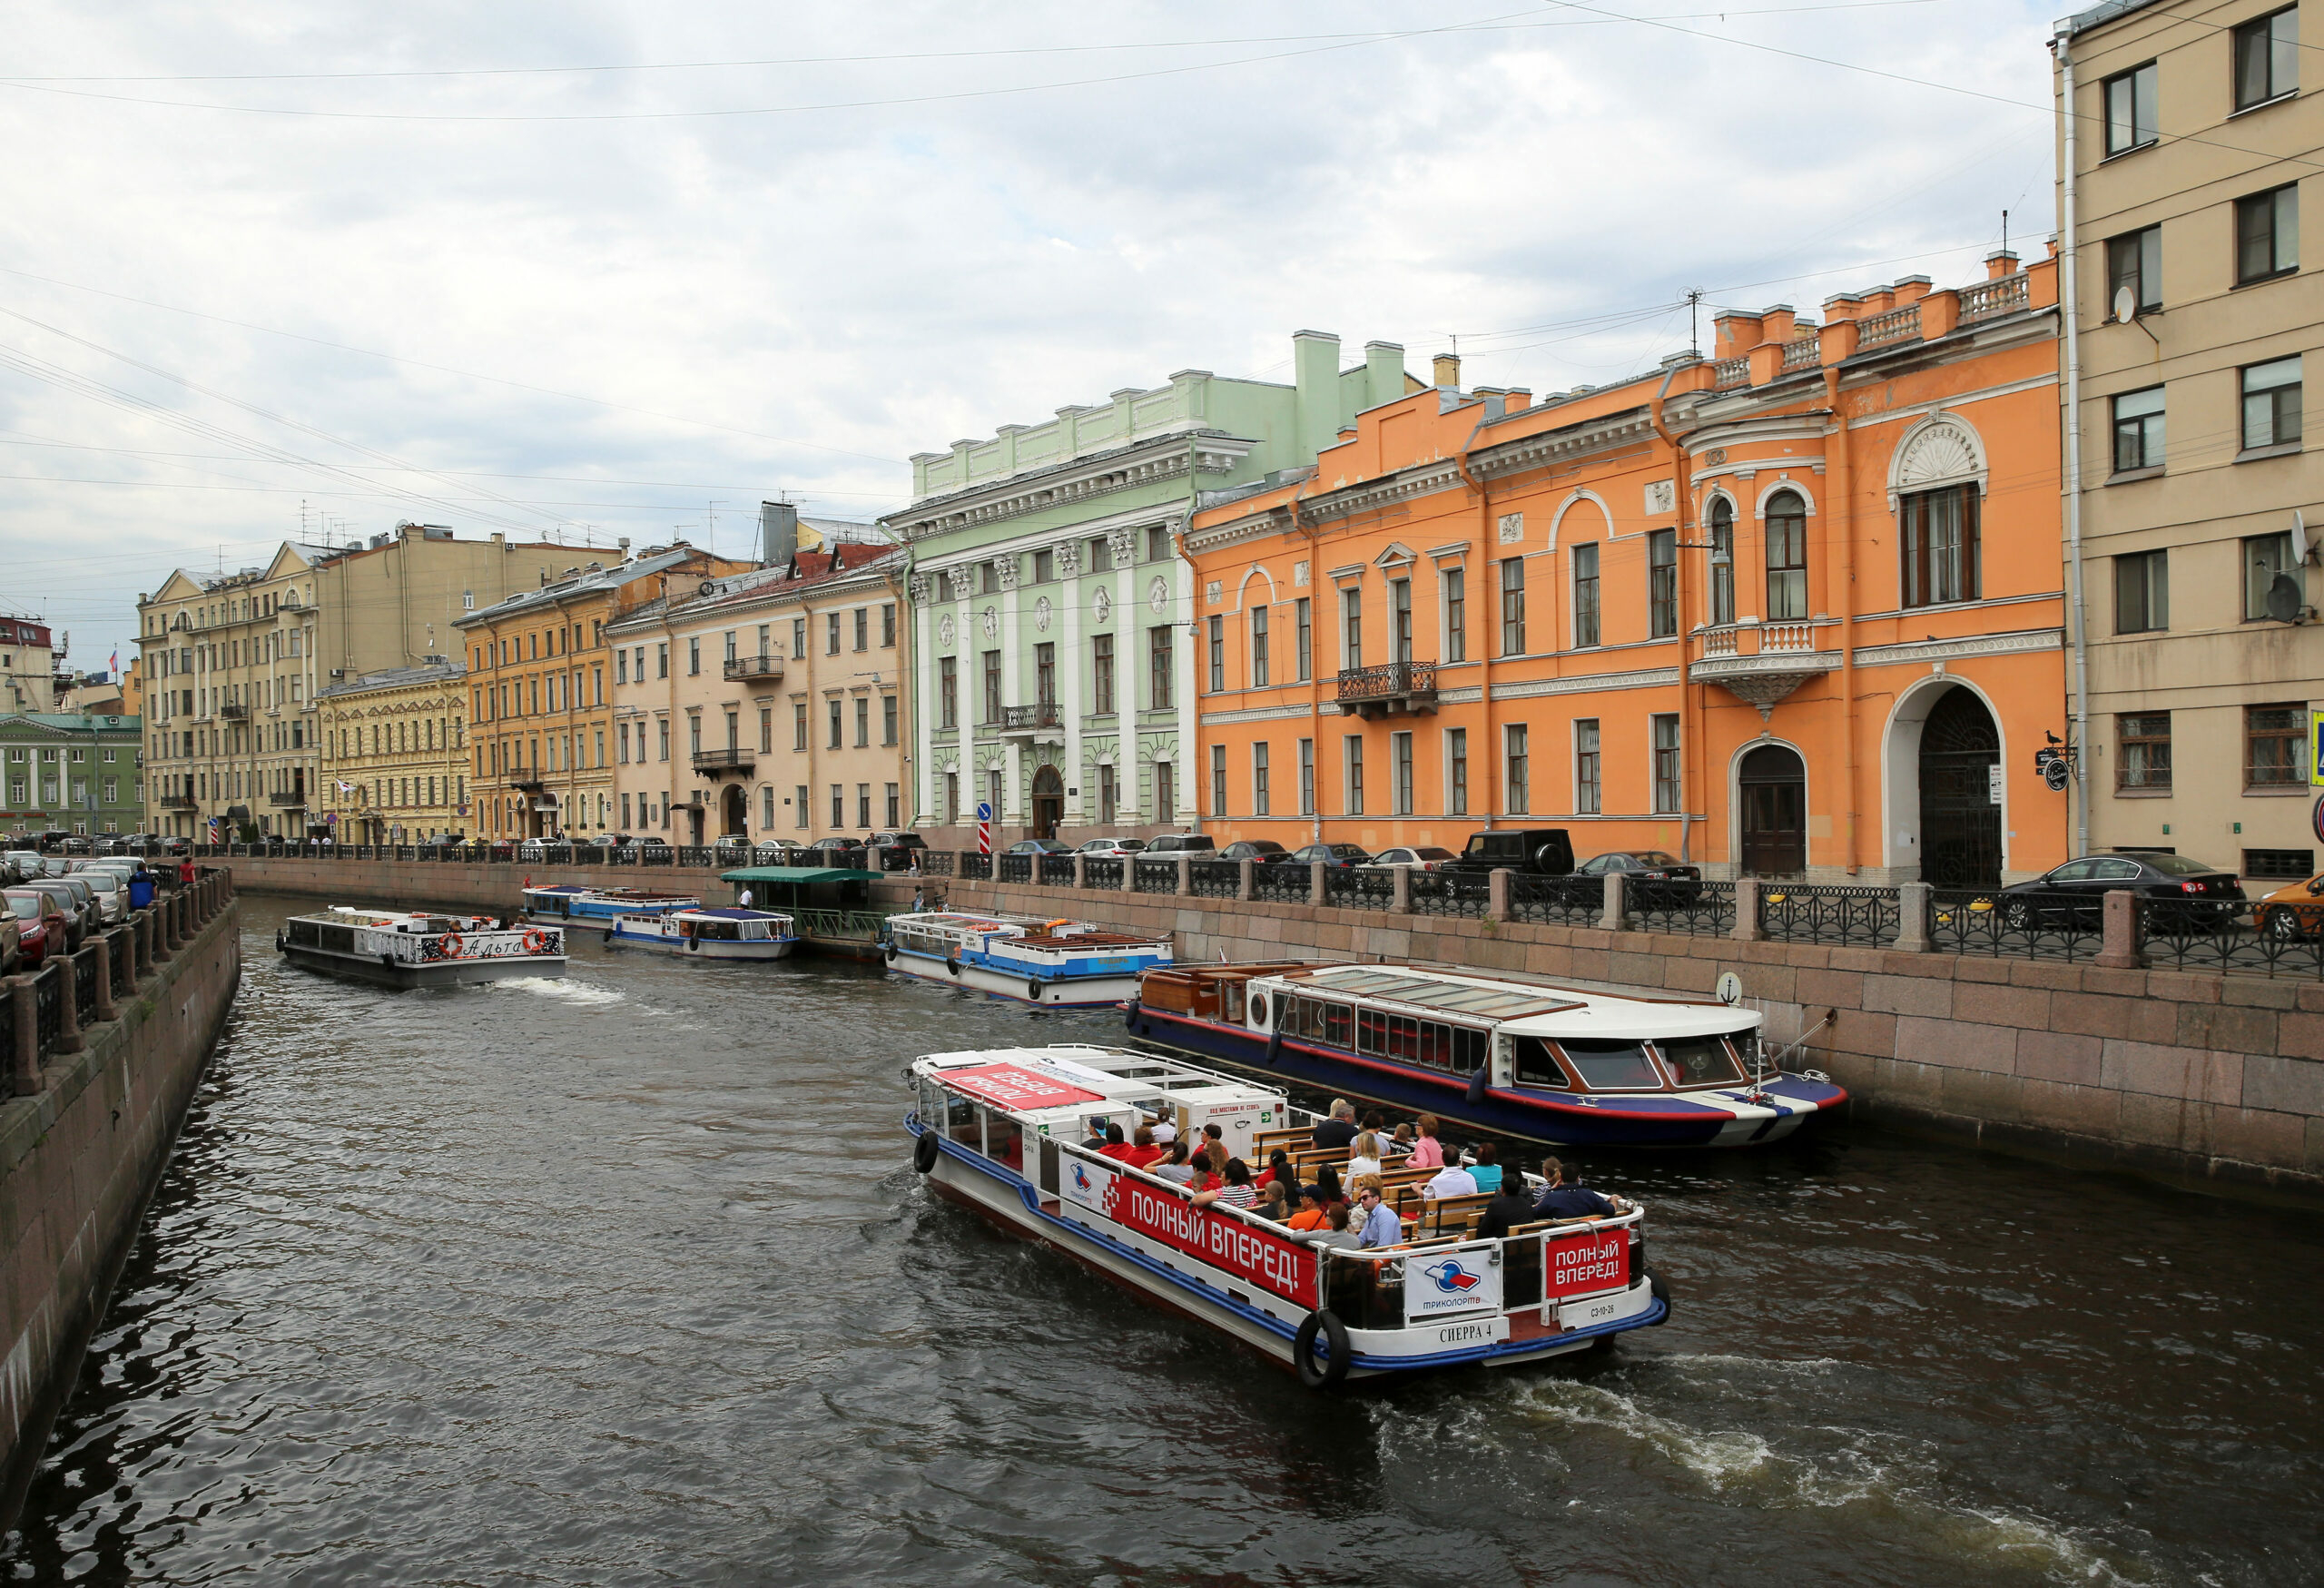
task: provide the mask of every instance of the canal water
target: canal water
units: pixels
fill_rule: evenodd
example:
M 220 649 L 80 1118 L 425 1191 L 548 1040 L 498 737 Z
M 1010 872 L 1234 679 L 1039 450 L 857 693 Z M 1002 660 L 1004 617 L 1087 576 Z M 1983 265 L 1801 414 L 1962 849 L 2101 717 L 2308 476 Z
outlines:
M 2324 1329 L 2317 1218 L 1863 1133 L 1769 1155 L 1593 1159 L 1593 1181 L 1644 1198 L 1677 1316 L 1587 1364 L 1453 1374 L 1374 1392 L 1324 1395 L 927 1195 L 909 1168 L 901 1064 L 931 1050 L 1116 1037 L 1117 1017 L 1038 1014 L 828 962 L 716 968 L 581 945 L 566 980 L 399 996 L 285 971 L 271 946 L 282 907 L 245 897 L 247 973 L 237 1011 L 0 1567 L 38 1583 L 2312 1583 L 2324 1579 Z

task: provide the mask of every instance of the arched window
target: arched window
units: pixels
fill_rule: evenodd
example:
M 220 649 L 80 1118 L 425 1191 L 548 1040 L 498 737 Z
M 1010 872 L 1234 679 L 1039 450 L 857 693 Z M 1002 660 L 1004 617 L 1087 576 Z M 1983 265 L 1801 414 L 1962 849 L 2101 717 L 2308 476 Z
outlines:
M 1735 617 L 1733 552 L 1734 505 L 1722 495 L 1713 500 L 1710 516 L 1710 617 L 1713 625 L 1731 625 Z
M 1767 617 L 1771 620 L 1799 620 L 1809 616 L 1806 545 L 1806 512 L 1804 501 L 1795 491 L 1779 491 L 1768 500 L 1766 510 Z

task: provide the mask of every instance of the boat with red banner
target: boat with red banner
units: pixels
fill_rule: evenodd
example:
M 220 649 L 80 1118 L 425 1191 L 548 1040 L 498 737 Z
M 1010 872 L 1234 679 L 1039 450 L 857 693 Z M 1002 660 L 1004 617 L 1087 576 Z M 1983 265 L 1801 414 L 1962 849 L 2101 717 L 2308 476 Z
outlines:
M 1297 1143 L 1300 1168 L 1346 1157 L 1347 1149 L 1307 1149 L 1318 1117 L 1291 1106 L 1280 1090 L 1147 1052 L 1070 1045 L 940 1053 L 910 1066 L 915 1165 L 935 1192 L 1014 1232 L 1054 1247 L 1151 1301 L 1204 1323 L 1291 1367 L 1312 1387 L 1461 1365 L 1510 1365 L 1610 1346 L 1621 1331 L 1662 1323 L 1669 1309 L 1668 1287 L 1647 1268 L 1641 1209 L 1622 1205 L 1613 1217 L 1540 1220 L 1480 1238 L 1478 1197 L 1427 1201 L 1413 1180 L 1393 1187 L 1405 1239 L 1369 1248 L 1350 1248 L 1196 1193 L 1101 1149 L 1109 1125 L 1131 1139 L 1139 1127 L 1166 1123 L 1189 1138 L 1216 1124 L 1226 1152 L 1254 1163 L 1274 1146 Z

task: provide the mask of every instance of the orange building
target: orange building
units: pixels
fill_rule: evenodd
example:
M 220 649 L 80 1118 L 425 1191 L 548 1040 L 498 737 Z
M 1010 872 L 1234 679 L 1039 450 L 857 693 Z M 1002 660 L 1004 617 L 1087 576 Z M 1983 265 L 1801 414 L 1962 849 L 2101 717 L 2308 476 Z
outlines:
M 2047 787 L 2034 754 L 2064 734 L 2064 604 L 2059 504 L 2055 263 L 2002 253 L 1975 285 L 1934 292 L 1925 276 L 1827 301 L 1820 327 L 1785 307 L 1719 317 L 1714 360 L 1679 353 L 1643 380 L 1532 401 L 1525 390 L 1460 390 L 1457 360 L 1438 359 L 1436 388 L 1364 410 L 1305 478 L 1206 496 L 1184 538 L 1197 587 L 1198 787 L 1206 829 L 1219 837 L 1460 846 L 1471 832 L 1495 825 L 1565 826 L 1580 856 L 1626 847 L 1671 850 L 1718 878 L 1743 874 L 1968 885 L 2026 878 L 2067 858 L 2067 796 Z

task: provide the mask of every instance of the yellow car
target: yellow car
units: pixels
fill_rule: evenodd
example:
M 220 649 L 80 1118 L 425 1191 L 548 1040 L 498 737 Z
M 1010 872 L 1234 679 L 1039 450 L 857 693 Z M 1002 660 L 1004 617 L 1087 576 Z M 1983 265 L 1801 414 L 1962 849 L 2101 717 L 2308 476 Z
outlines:
M 2290 883 L 2260 898 L 2254 909 L 2254 930 L 2283 941 L 2317 936 L 2324 932 L 2324 873 L 2302 882 Z

